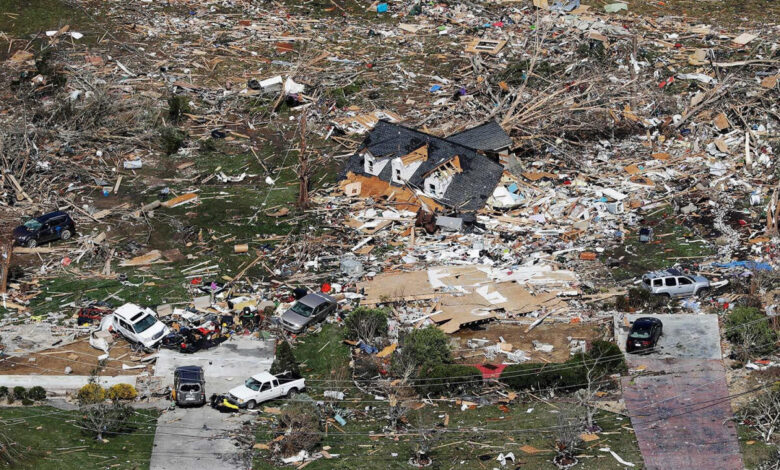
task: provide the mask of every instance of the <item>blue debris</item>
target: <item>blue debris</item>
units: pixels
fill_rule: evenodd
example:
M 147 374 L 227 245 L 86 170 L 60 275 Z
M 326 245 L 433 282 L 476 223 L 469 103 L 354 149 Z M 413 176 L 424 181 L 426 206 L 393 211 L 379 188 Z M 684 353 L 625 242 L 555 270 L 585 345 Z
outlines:
M 771 271 L 773 270 L 772 266 L 766 263 L 762 263 L 753 261 L 733 261 L 735 262 L 723 263 L 713 263 L 713 266 L 717 267 L 726 268 L 732 268 L 741 267 L 753 271 Z

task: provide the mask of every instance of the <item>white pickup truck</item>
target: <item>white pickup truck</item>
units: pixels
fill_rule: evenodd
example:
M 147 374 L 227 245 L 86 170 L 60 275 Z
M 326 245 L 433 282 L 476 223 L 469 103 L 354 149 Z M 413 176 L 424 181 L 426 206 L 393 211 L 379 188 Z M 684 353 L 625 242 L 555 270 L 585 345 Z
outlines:
M 305 378 L 295 379 L 285 375 L 275 376 L 267 372 L 263 372 L 248 378 L 243 385 L 231 389 L 228 394 L 228 401 L 240 408 L 253 409 L 260 403 L 282 397 L 291 397 L 305 389 Z

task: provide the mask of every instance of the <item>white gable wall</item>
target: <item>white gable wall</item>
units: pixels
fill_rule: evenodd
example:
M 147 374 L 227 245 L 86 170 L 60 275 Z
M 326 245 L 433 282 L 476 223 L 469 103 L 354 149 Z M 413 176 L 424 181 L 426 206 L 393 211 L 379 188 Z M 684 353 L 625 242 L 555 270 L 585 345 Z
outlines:
M 417 161 L 405 166 L 400 158 L 395 158 L 391 160 L 392 176 L 392 181 L 399 184 L 402 184 L 410 179 L 415 172 L 421 165 L 423 161 Z
M 447 190 L 453 179 L 454 176 L 444 177 L 442 173 L 437 171 L 427 177 L 424 181 L 424 186 L 423 190 L 426 195 L 437 198 L 443 197 Z
M 370 152 L 366 151 L 363 155 L 364 163 L 364 172 L 371 175 L 378 176 L 387 164 L 389 160 L 386 159 L 378 161 Z

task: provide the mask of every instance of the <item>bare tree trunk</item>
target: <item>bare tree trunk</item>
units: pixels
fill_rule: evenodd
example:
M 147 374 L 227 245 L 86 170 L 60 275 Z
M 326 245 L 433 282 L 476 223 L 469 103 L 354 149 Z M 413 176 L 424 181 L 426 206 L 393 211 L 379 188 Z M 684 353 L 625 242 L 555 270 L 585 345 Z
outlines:
M 299 189 L 298 206 L 302 209 L 306 209 L 309 202 L 309 195 L 308 195 L 310 171 L 308 157 L 306 154 L 306 142 L 305 138 L 306 126 L 306 114 L 304 111 L 301 116 L 300 127 L 300 139 L 301 137 L 299 156 L 299 167 L 297 172 L 299 179 Z

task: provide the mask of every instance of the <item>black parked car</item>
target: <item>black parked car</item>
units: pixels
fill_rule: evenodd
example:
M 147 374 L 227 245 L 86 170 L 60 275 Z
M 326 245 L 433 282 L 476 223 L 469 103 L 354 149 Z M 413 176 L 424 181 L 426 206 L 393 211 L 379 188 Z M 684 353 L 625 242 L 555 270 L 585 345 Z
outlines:
M 629 332 L 626 345 L 626 351 L 630 353 L 651 352 L 655 347 L 662 333 L 663 324 L 659 319 L 651 317 L 641 317 L 634 321 Z
M 75 234 L 75 225 L 72 219 L 66 212 L 60 211 L 55 211 L 27 221 L 13 230 L 13 236 L 16 244 L 29 247 L 34 247 L 40 244 L 60 239 L 67 240 Z

